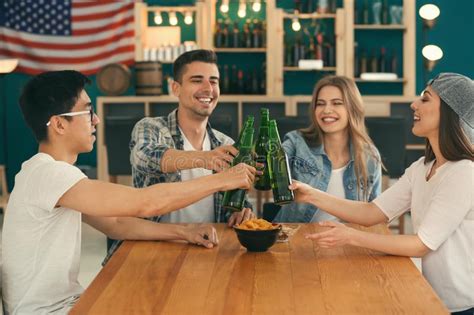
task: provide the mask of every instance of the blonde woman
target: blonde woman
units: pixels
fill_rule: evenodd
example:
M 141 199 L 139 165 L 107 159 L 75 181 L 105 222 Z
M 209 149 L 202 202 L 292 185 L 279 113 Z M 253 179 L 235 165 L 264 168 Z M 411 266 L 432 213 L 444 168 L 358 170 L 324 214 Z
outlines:
M 381 192 L 381 164 L 379 154 L 366 132 L 364 120 L 364 110 L 360 93 L 353 80 L 343 76 L 329 76 L 320 80 L 315 86 L 309 112 L 311 119 L 311 124 L 308 128 L 289 132 L 285 137 L 283 146 L 289 158 L 292 177 L 315 188 L 345 199 L 371 201 Z M 277 215 L 274 221 L 283 222 L 315 222 L 327 220 L 336 220 L 335 217 L 309 204 L 291 204 L 283 206 Z

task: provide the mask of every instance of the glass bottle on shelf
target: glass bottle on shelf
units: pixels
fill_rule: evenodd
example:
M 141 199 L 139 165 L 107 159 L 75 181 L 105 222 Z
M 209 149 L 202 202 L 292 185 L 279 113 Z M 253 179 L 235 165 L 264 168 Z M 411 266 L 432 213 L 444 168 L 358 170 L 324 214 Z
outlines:
M 390 72 L 393 73 L 397 74 L 398 77 L 398 60 L 397 55 L 395 49 L 392 49 L 392 54 L 390 62 Z
M 289 203 L 294 200 L 294 193 L 287 187 L 292 183 L 289 165 L 287 156 L 281 144 L 276 122 L 275 120 L 271 120 L 269 124 L 269 140 L 267 158 L 268 167 L 270 176 L 270 180 L 275 204 L 281 205 Z
M 238 89 L 238 85 L 237 81 L 238 77 L 238 73 L 236 65 L 235 64 L 231 66 L 232 72 L 231 70 L 230 88 L 229 93 L 232 94 L 237 94 Z
M 296 67 L 298 67 L 298 65 L 300 57 L 300 50 L 299 46 L 301 45 L 300 43 L 300 39 L 298 38 L 295 42 L 294 46 L 293 47 L 293 65 Z
M 294 0 L 294 10 L 300 12 L 302 12 L 302 4 L 301 0 Z
M 360 64 L 358 48 L 358 44 L 356 41 L 354 44 L 354 77 L 356 78 L 360 77 Z
M 362 49 L 362 51 L 360 59 L 360 74 L 368 72 L 368 62 L 367 55 L 365 49 Z
M 372 51 L 372 54 L 370 58 L 370 72 L 378 72 L 378 60 L 376 56 L 376 50 L 375 47 Z
M 259 94 L 259 83 L 257 70 L 254 68 L 252 72 L 251 83 L 251 94 L 255 94 L 253 95 Z
M 369 24 L 369 9 L 368 0 L 364 0 L 364 2 L 362 14 L 362 23 L 365 24 Z
M 228 19 L 225 20 L 225 25 L 223 29 L 223 44 L 225 48 L 231 47 L 230 44 L 231 35 L 230 26 L 230 20 Z
M 387 0 L 383 0 L 381 16 L 381 23 L 384 24 L 389 24 L 389 12 Z
M 293 63 L 292 54 L 292 46 L 288 44 L 286 44 L 285 51 L 285 66 L 290 67 L 291 67 Z
M 253 159 L 252 148 L 254 131 L 253 127 L 251 128 L 246 128 L 242 131 L 241 142 L 239 152 L 235 158 L 233 159 L 232 166 L 234 166 L 240 163 L 245 163 L 251 165 L 253 164 Z M 244 205 L 246 190 L 242 189 L 237 189 L 233 190 L 224 192 L 223 204 L 223 208 L 229 211 L 235 212 L 236 211 L 241 211 Z
M 313 13 L 315 10 L 314 4 L 313 0 L 307 0 L 306 11 L 308 13 Z
M 332 13 L 336 13 L 337 7 L 337 0 L 329 0 L 329 12 Z
M 267 26 L 266 21 L 262 21 L 261 24 L 261 30 L 262 36 L 261 34 L 262 47 L 266 48 L 267 46 Z
M 266 62 L 263 62 L 262 67 L 262 69 L 260 79 L 260 94 L 264 95 L 265 93 L 266 95 Z
M 219 19 L 216 24 L 215 27 L 214 44 L 216 48 L 218 48 L 222 47 L 223 43 L 223 36 L 221 28 L 222 21 L 223 20 Z
M 239 94 L 243 94 L 245 93 L 245 89 L 244 74 L 242 70 L 238 70 L 237 75 L 237 89 L 236 93 Z
M 253 47 L 252 46 L 252 35 L 250 29 L 250 20 L 247 20 L 243 27 L 243 32 L 244 34 L 243 39 L 243 43 L 242 47 L 249 48 Z
M 254 48 L 258 48 L 261 47 L 261 33 L 259 29 L 259 24 L 257 19 L 254 19 L 253 22 L 252 36 L 253 40 L 253 46 Z
M 379 72 L 387 72 L 386 65 L 386 52 L 385 47 L 381 47 L 380 51 L 379 64 Z
M 334 45 L 331 41 L 327 41 L 326 45 L 327 49 L 327 59 L 326 59 L 328 68 L 329 67 L 335 67 L 335 49 Z
M 268 169 L 267 160 L 268 149 L 269 143 L 269 109 L 265 108 L 260 108 L 260 124 L 259 131 L 255 145 L 255 158 L 256 162 L 264 164 L 263 173 L 254 184 L 254 188 L 258 190 L 270 190 L 271 188 L 270 177 Z
M 236 48 L 240 47 L 240 33 L 239 26 L 237 21 L 235 21 L 234 24 L 232 32 L 232 47 Z
M 319 0 L 318 2 L 317 9 L 317 13 L 318 13 L 322 14 L 327 13 L 328 9 L 328 0 Z
M 356 25 L 360 24 L 360 16 L 359 7 L 356 1 L 354 3 L 354 24 Z
M 229 72 L 229 68 L 227 64 L 225 66 L 224 64 L 223 79 L 223 91 L 222 89 L 223 94 L 229 94 L 230 92 L 230 83 Z

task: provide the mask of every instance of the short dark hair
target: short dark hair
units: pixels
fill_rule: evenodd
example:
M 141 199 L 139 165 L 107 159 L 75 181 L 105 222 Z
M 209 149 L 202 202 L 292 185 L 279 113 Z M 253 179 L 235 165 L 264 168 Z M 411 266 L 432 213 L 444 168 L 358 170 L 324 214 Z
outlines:
M 31 129 L 37 141 L 40 142 L 47 140 L 47 128 L 46 124 L 53 115 L 57 115 L 71 111 L 85 85 L 92 83 L 89 79 L 79 72 L 72 70 L 45 72 L 32 78 L 26 85 L 23 90 L 19 101 L 21 110 L 24 118 L 27 124 Z
M 458 161 L 464 159 L 474 161 L 472 145 L 465 132 L 462 130 L 461 123 L 459 116 L 457 113 L 440 98 L 440 114 L 439 137 L 439 147 L 442 155 L 449 161 Z M 428 140 L 425 151 L 425 164 L 435 159 L 434 152 Z
M 173 77 L 176 82 L 181 82 L 183 73 L 186 65 L 187 65 L 193 62 L 202 62 L 216 64 L 217 66 L 217 57 L 214 51 L 210 50 L 198 49 L 200 50 L 194 50 L 184 53 L 177 58 L 173 64 Z

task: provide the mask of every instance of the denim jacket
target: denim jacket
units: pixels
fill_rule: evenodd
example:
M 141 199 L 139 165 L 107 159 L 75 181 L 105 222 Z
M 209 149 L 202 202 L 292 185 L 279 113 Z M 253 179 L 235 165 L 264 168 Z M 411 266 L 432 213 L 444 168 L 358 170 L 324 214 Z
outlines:
M 295 130 L 286 134 L 283 144 L 284 149 L 288 155 L 292 178 L 310 185 L 322 191 L 326 191 L 330 179 L 332 168 L 331 162 L 325 152 L 323 144 L 315 147 L 309 147 L 300 132 Z M 292 203 L 283 206 L 275 218 L 275 222 L 310 222 L 316 212 L 321 210 L 311 204 Z M 343 174 L 343 180 L 345 195 L 345 199 L 356 200 L 363 200 L 364 193 L 361 182 L 360 198 L 358 196 L 356 175 L 354 171 L 354 157 L 352 147 L 350 149 L 351 158 Z M 371 201 L 381 193 L 381 163 L 372 157 L 369 157 L 367 161 L 368 174 L 368 200 Z M 374 152 L 380 157 L 377 149 L 373 147 Z

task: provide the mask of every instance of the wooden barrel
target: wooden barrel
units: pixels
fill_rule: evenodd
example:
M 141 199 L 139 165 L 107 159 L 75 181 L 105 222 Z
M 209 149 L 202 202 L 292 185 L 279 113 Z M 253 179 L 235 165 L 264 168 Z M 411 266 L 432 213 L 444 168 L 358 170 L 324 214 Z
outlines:
M 97 75 L 97 85 L 99 89 L 103 94 L 111 96 L 121 95 L 121 94 L 125 93 L 130 86 L 131 74 L 130 70 L 126 65 L 115 63 L 104 66 L 100 69 Z
M 152 61 L 148 61 L 144 62 L 135 62 L 136 68 L 136 95 L 163 95 L 162 85 L 163 81 L 162 70 L 162 65 L 160 62 Z

